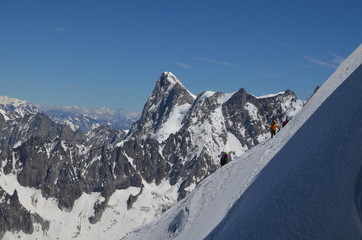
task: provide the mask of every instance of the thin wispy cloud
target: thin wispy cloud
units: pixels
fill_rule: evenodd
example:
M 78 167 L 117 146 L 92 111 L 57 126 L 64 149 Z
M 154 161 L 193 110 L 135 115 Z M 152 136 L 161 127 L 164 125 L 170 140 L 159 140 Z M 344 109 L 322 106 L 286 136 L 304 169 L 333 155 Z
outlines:
M 303 58 L 316 65 L 322 66 L 330 68 L 337 68 L 340 63 L 344 60 L 344 58 L 335 54 L 330 54 L 333 58 L 332 60 L 327 62 L 311 57 L 305 55 L 300 53 L 300 52 L 293 47 L 286 43 L 268 35 L 256 30 L 237 21 L 236 21 L 232 18 L 210 11 L 209 11 L 211 14 L 216 15 L 220 18 L 232 22 L 237 25 L 246 30 L 267 40 L 275 43 L 286 48 L 287 48 L 299 56 Z
M 295 52 L 297 51 L 292 47 L 286 43 L 279 40 L 263 33 L 254 29 L 239 22 L 228 16 L 228 17 L 225 16 L 220 14 L 213 11 L 207 10 L 208 12 L 221 18 L 227 21 L 232 22 L 237 25 L 238 25 L 244 29 L 257 35 L 265 39 L 273 42 L 283 46 Z
M 310 62 L 311 62 L 318 65 L 327 67 L 332 68 L 337 68 L 338 66 L 338 65 L 330 63 L 325 61 L 319 60 L 318 59 L 303 55 L 300 55 L 304 58 Z
M 287 79 L 290 79 L 290 75 L 288 75 L 288 74 L 300 71 L 311 68 L 316 67 L 316 65 L 314 64 L 310 65 L 304 66 L 296 68 L 295 68 L 282 72 L 278 73 L 271 71 L 263 71 L 263 73 L 262 75 L 266 77 L 275 77 Z
M 186 69 L 192 68 L 190 67 L 192 66 L 183 63 L 177 62 L 173 62 L 173 64 L 174 64 L 181 68 Z
M 270 36 L 263 33 L 252 28 L 247 26 L 240 23 L 237 23 L 238 25 L 247 30 L 254 33 L 254 34 L 258 35 L 263 38 L 265 39 L 273 42 L 283 46 L 295 52 L 296 52 L 296 50 L 288 44 L 284 42 Z
M 193 59 L 206 62 L 217 64 L 230 66 L 234 67 L 238 67 L 238 65 L 233 63 L 226 62 L 213 60 L 211 59 L 197 57 L 193 57 Z
M 289 49 L 301 57 L 305 58 L 306 59 L 310 62 L 318 65 L 330 68 L 337 68 L 340 63 L 345 59 L 335 54 L 329 54 L 334 57 L 330 62 L 328 62 L 320 60 L 298 53 L 298 51 L 289 45 L 279 40 L 262 33 L 242 24 L 238 23 L 241 26 L 245 29 L 246 29 L 266 39 L 276 43 Z
M 331 63 L 338 65 L 340 65 L 345 59 L 345 58 L 340 56 L 336 54 L 331 53 L 330 55 L 334 58 L 331 60 Z
M 306 69 L 313 68 L 317 66 L 318 65 L 313 64 L 309 65 L 308 65 L 296 68 L 295 68 L 282 72 L 267 71 L 269 70 L 261 72 L 261 76 L 270 78 L 285 79 L 290 81 L 294 81 L 295 80 L 293 74 L 291 76 L 291 73 L 302 71 Z

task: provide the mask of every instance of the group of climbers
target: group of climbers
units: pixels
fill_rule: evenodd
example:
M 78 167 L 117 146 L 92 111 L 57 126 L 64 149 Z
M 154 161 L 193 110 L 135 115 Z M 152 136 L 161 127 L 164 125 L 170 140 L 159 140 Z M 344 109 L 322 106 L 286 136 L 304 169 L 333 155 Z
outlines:
M 276 120 L 272 120 L 274 121 L 271 123 L 269 128 L 270 128 L 271 137 L 272 139 L 275 134 L 276 134 L 278 128 L 279 130 L 280 128 L 280 126 L 278 125 Z M 287 125 L 289 121 L 287 117 L 286 120 L 282 122 L 282 127 L 286 126 Z
M 228 163 L 232 160 L 231 154 L 227 152 L 222 152 L 220 156 L 220 165 L 221 167 Z M 275 120 L 273 120 L 269 127 L 271 135 L 271 138 L 273 138 L 277 132 L 277 130 L 281 128 L 277 123 L 277 121 Z M 281 125 L 283 127 L 285 127 L 289 122 L 288 118 L 285 118 L 287 119 L 283 121 Z

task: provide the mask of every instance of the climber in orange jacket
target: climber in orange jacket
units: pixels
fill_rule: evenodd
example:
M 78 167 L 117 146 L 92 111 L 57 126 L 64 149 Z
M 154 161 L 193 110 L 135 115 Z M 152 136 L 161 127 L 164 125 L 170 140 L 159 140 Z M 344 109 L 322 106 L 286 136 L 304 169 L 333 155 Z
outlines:
M 273 137 L 276 133 L 277 128 L 279 128 L 279 126 L 276 122 L 276 120 L 273 120 L 272 124 L 270 126 L 271 138 L 273 138 Z

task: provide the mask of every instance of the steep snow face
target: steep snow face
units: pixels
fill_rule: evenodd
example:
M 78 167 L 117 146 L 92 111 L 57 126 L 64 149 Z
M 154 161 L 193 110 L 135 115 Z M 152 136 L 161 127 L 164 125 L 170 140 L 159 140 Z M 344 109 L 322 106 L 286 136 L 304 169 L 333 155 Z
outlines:
M 360 107 L 362 100 L 362 64 L 345 80 L 341 83 L 333 93 L 318 107 L 314 113 L 302 126 L 261 172 L 259 176 L 230 210 L 224 219 L 206 239 L 233 239 L 237 238 L 246 239 L 263 239 L 267 237 L 273 239 L 300 239 L 301 237 L 309 239 L 362 239 L 362 224 L 360 216 L 361 202 L 360 174 L 362 167 L 362 114 Z M 313 99 L 310 104 L 314 103 Z
M 137 231 L 126 239 L 275 239 L 362 239 L 361 211 L 362 207 L 361 201 L 362 151 L 362 113 L 359 108 L 362 103 L 362 44 L 337 70 L 314 95 L 307 104 L 276 137 L 256 146 L 234 161 L 219 170 L 199 184 L 191 194 L 153 223 Z
M 162 142 L 166 140 L 170 135 L 175 133 L 180 130 L 183 125 L 182 124 L 182 120 L 183 122 L 185 116 L 189 109 L 190 109 L 191 105 L 192 104 L 185 104 L 180 106 L 178 105 L 174 107 L 170 113 L 169 117 L 168 117 L 167 121 L 165 121 L 161 128 L 157 130 L 153 137 L 159 141 L 160 142 Z

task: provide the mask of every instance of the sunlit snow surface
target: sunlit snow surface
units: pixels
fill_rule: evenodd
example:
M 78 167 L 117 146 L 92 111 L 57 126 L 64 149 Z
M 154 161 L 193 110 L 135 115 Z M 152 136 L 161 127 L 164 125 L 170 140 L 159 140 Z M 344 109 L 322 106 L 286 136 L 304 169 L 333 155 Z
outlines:
M 361 109 L 362 99 L 362 44 L 337 70 L 314 95 L 306 105 L 277 136 L 257 146 L 204 180 L 190 195 L 155 221 L 137 231 L 126 239 L 185 239 L 285 239 L 362 239 L 361 208 L 362 184 L 360 184 L 362 160 L 362 113 Z
M 71 212 L 62 211 L 58 208 L 56 199 L 51 198 L 45 199 L 41 194 L 40 190 L 20 186 L 14 174 L 4 175 L 0 172 L 0 186 L 7 192 L 12 194 L 16 188 L 18 194 L 20 203 L 28 210 L 39 215 L 50 222 L 50 229 L 43 231 L 40 225 L 35 226 L 35 231 L 32 235 L 28 235 L 21 232 L 15 233 L 7 232 L 3 239 L 65 239 L 118 239 L 122 236 L 136 227 L 149 222 L 176 203 L 178 186 L 170 186 L 168 182 L 162 182 L 160 185 L 143 183 L 144 187 L 142 193 L 131 209 L 127 210 L 127 200 L 130 194 L 136 195 L 140 192 L 139 188 L 130 187 L 126 190 L 118 190 L 113 194 L 108 203 L 108 207 L 105 211 L 100 222 L 94 224 L 90 224 L 89 219 L 94 213 L 93 207 L 96 202 L 101 202 L 105 199 L 99 193 L 83 194 L 80 198 L 76 200 L 73 208 Z

